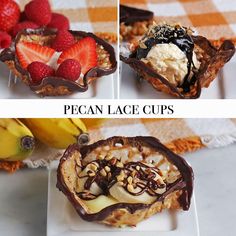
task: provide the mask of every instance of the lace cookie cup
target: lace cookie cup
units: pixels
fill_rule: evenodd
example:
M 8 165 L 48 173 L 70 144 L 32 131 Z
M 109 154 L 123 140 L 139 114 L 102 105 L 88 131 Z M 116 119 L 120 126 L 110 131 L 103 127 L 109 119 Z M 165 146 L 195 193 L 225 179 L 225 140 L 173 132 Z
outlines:
M 233 43 L 229 40 L 224 41 L 219 48 L 215 48 L 205 37 L 199 36 L 192 36 L 194 44 L 194 52 L 196 53 L 197 59 L 201 62 L 200 67 L 196 75 L 196 81 L 192 84 L 191 84 L 188 92 L 185 92 L 182 87 L 177 87 L 170 83 L 167 79 L 162 76 L 150 66 L 149 66 L 140 60 L 136 59 L 136 49 L 127 56 L 120 55 L 120 59 L 127 64 L 137 72 L 138 76 L 148 81 L 156 90 L 175 96 L 179 98 L 199 98 L 203 87 L 208 87 L 212 81 L 216 78 L 217 74 L 222 67 L 231 59 L 235 52 L 235 48 Z
M 179 209 L 188 210 L 190 205 L 193 187 L 193 173 L 191 168 L 182 157 L 176 155 L 163 145 L 156 138 L 150 137 L 113 137 L 106 140 L 102 140 L 90 145 L 81 147 L 74 145 L 69 147 L 64 154 L 60 161 L 57 172 L 57 186 L 67 197 L 79 215 L 86 221 L 94 221 L 117 227 L 134 226 L 141 221 L 165 209 Z M 76 190 L 80 171 L 77 170 L 82 166 L 84 167 L 92 162 L 101 160 L 107 163 L 112 163 L 117 166 L 121 161 L 125 168 L 129 165 L 148 165 L 151 161 L 155 167 L 161 170 L 163 180 L 165 181 L 166 187 L 165 191 L 157 196 L 155 200 L 150 204 L 136 203 L 116 202 L 112 204 L 105 204 L 103 208 L 104 201 L 98 201 L 100 196 L 86 202 Z M 107 192 L 105 198 L 111 196 Z M 114 176 L 111 173 L 111 182 Z M 108 164 L 112 170 L 111 164 Z M 101 207 L 95 210 L 99 206 Z
M 143 35 L 147 30 L 150 25 L 152 25 L 153 20 L 154 16 L 153 12 L 147 10 L 130 7 L 120 4 L 120 36 L 121 36 L 123 40 L 129 40 L 137 36 Z
M 117 63 L 114 48 L 104 40 L 91 33 L 80 31 L 70 31 L 71 34 L 78 40 L 85 37 L 92 37 L 96 42 L 96 48 L 98 56 L 98 65 L 94 68 L 90 69 L 83 77 L 81 80 L 73 82 L 60 77 L 47 77 L 43 79 L 39 85 L 33 84 L 28 71 L 23 68 L 20 64 L 18 58 L 16 54 L 16 47 L 17 43 L 22 41 L 27 42 L 31 42 L 39 44 L 45 46 L 49 46 L 55 37 L 57 32 L 56 30 L 52 29 L 41 28 L 39 29 L 28 29 L 24 30 L 18 34 L 14 42 L 11 47 L 6 49 L 1 52 L 0 56 L 0 60 L 5 63 L 14 74 L 22 80 L 25 84 L 29 86 L 32 91 L 41 96 L 52 96 L 69 95 L 75 92 L 84 92 L 87 90 L 90 83 L 100 77 L 114 73 L 117 67 Z

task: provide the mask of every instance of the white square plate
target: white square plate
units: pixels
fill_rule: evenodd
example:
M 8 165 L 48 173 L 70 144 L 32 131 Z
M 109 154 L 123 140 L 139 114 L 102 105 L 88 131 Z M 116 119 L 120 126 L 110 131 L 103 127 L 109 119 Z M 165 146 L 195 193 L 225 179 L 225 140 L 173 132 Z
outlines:
M 199 236 L 199 231 L 197 213 L 196 208 L 195 197 L 193 196 L 190 210 L 186 212 L 182 211 L 176 212 L 165 211 L 150 218 L 142 222 L 135 228 L 130 228 L 118 229 L 95 223 L 83 221 L 78 215 L 67 199 L 56 187 L 56 182 L 57 180 L 56 171 L 58 160 L 51 163 L 49 170 L 48 191 L 48 201 L 47 224 L 47 236 L 74 236 L 78 235 L 83 236 L 93 236 L 94 232 L 98 236 L 103 236 L 112 234 L 114 236 L 138 236 L 145 236 L 147 235 L 152 236 L 156 235 L 161 236 Z

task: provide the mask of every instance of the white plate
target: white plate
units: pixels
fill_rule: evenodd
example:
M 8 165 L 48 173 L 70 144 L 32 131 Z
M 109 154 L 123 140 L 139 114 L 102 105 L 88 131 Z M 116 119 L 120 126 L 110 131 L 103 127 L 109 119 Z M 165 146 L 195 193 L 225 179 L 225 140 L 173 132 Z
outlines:
M 47 224 L 47 236 L 74 236 L 78 235 L 83 236 L 92 236 L 96 231 L 96 236 L 110 235 L 112 231 L 112 236 L 138 236 L 145 236 L 147 235 L 152 236 L 156 235 L 161 236 L 199 236 L 199 231 L 197 213 L 196 208 L 195 197 L 193 196 L 190 210 L 186 212 L 183 211 L 179 212 L 174 212 L 166 211 L 156 215 L 142 222 L 135 228 L 127 228 L 121 229 L 113 228 L 100 224 L 83 221 L 78 215 L 65 196 L 56 187 L 56 169 L 59 162 L 55 161 L 51 163 L 49 170 L 48 191 L 48 201 Z
M 125 63 L 120 63 L 121 71 L 120 76 L 121 74 L 120 82 L 121 80 L 120 91 L 120 98 L 123 99 L 171 99 L 176 98 L 164 93 L 156 91 L 147 81 L 143 81 L 139 82 L 137 78 L 137 75 L 135 71 Z M 235 89 L 236 82 L 235 78 L 236 68 L 235 70 L 236 62 L 236 56 L 234 56 L 229 63 L 226 64 L 223 70 L 223 78 L 218 77 L 212 82 L 208 88 L 203 88 L 200 98 L 203 99 L 213 99 L 232 98 L 230 99 L 236 98 L 236 93 Z
M 89 87 L 89 89 L 85 92 L 81 93 L 79 92 L 69 96 L 49 97 L 44 97 L 47 98 L 59 98 L 66 99 L 64 98 L 73 99 L 79 99 L 83 98 L 88 99 L 112 99 L 116 98 L 117 94 L 116 92 L 117 88 L 116 84 L 117 84 L 115 81 L 117 77 L 117 73 L 113 73 L 113 74 L 106 76 L 104 76 L 93 82 Z M 17 79 L 17 83 L 11 87 L 8 87 L 8 84 L 9 70 L 7 67 L 4 63 L 0 63 L 0 99 L 23 99 L 27 98 L 32 99 L 36 99 L 41 98 L 32 91 L 31 92 L 30 88 L 20 81 L 20 79 Z

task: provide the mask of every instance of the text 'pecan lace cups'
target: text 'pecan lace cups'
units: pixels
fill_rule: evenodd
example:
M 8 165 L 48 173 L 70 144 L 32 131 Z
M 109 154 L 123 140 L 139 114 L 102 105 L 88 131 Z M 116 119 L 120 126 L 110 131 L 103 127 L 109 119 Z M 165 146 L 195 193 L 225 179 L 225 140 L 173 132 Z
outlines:
M 57 186 L 67 197 L 78 213 L 84 220 L 91 221 L 95 221 L 117 227 L 129 226 L 133 226 L 152 215 L 162 211 L 164 209 L 178 209 L 189 210 L 193 187 L 193 173 L 191 168 L 182 157 L 175 154 L 159 142 L 156 138 L 139 136 L 140 137 L 113 137 L 106 140 L 102 140 L 90 145 L 80 147 L 77 145 L 70 146 L 66 151 L 61 159 L 57 172 Z

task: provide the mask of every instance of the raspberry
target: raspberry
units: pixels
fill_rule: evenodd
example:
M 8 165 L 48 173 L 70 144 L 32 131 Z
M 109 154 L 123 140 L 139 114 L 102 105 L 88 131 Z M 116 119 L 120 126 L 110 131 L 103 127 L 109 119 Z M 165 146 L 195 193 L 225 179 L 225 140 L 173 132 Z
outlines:
M 30 74 L 32 80 L 34 84 L 39 84 L 42 80 L 43 79 L 50 76 L 54 76 L 55 72 L 54 69 L 47 65 L 41 62 L 39 62 L 35 61 L 37 62 L 32 62 L 32 63 L 28 65 L 27 69 Z
M 58 31 L 57 35 L 53 43 L 52 44 L 52 48 L 56 50 L 57 51 L 63 51 L 67 49 L 73 45 L 74 43 L 75 45 L 75 40 L 73 36 L 69 31 L 65 30 L 60 30 L 62 31 Z
M 0 30 L 3 31 L 10 32 L 15 25 L 16 24 L 18 23 L 20 16 L 20 10 L 19 6 L 15 1 L 11 0 L 1 0 L 0 3 Z
M 8 33 L 1 31 L 0 32 L 0 48 L 8 48 L 11 44 L 11 37 Z
M 51 22 L 46 26 L 50 28 L 55 28 L 59 30 L 68 30 L 69 28 L 69 21 L 67 17 L 61 14 L 57 13 L 52 13 L 52 17 Z
M 58 64 L 61 64 L 64 60 L 69 59 L 73 59 L 77 60 L 80 64 L 82 68 L 82 73 L 85 74 L 92 68 L 96 67 L 98 62 L 98 56 L 96 50 L 96 42 L 93 38 L 89 37 L 84 37 L 86 38 L 81 39 L 76 43 L 72 46 L 66 50 L 62 52 L 58 60 L 57 61 Z
M 72 81 L 76 81 L 79 77 L 81 73 L 81 67 L 80 63 L 76 60 L 72 59 L 68 59 L 64 61 L 63 61 L 56 72 L 56 75 L 65 79 L 71 80 Z
M 32 1 L 28 3 L 25 7 L 25 12 L 26 16 L 29 20 L 34 22 L 40 26 L 46 26 L 51 20 L 52 15 L 50 5 L 48 1 L 49 0 L 32 0 Z
M 31 28 L 29 29 L 34 29 L 39 28 L 39 26 L 33 22 L 29 21 L 24 21 L 19 23 L 15 26 L 14 27 L 12 31 L 12 36 L 15 37 L 18 33 L 19 32 L 24 29 Z

